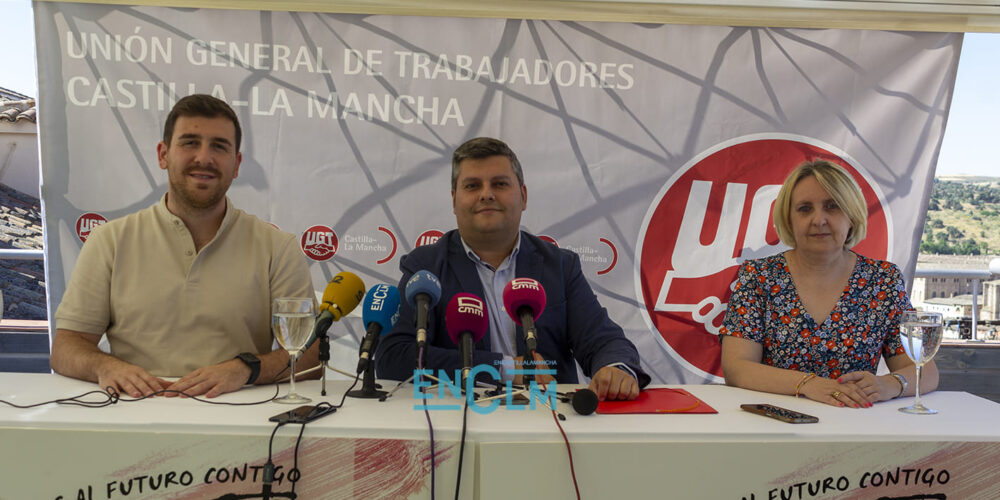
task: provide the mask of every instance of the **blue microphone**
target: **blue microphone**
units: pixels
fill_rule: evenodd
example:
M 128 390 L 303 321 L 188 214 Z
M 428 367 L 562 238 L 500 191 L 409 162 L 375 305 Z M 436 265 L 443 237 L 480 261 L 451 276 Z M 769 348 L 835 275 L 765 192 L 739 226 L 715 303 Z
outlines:
M 413 275 L 405 286 L 405 296 L 407 303 L 416 309 L 416 321 L 417 343 L 418 348 L 423 348 L 426 344 L 429 309 L 437 303 L 441 295 L 441 287 L 439 279 L 429 271 L 421 270 Z
M 361 352 L 357 370 L 358 374 L 364 372 L 368 365 L 371 357 L 377 346 L 379 335 L 392 329 L 399 318 L 400 294 L 395 286 L 384 284 L 378 284 L 369 289 L 363 300 L 363 310 L 362 314 L 363 322 L 366 326 L 366 334 L 361 345 Z

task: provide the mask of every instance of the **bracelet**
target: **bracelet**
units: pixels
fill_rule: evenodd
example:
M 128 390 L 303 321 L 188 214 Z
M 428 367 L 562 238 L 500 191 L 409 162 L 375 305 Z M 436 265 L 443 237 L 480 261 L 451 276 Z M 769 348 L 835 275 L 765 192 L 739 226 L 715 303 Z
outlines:
M 799 397 L 800 392 L 800 388 L 809 380 L 817 376 L 815 373 L 809 373 L 804 376 L 795 386 L 795 397 Z
M 907 381 L 901 374 L 895 373 L 889 373 L 889 375 L 896 379 L 900 386 L 900 391 L 895 398 L 901 397 L 906 390 L 908 385 Z

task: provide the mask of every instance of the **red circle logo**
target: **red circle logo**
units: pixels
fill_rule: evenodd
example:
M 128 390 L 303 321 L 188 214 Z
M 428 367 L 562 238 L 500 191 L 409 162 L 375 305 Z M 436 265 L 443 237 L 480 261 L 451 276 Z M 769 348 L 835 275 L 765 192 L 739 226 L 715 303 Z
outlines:
M 416 247 L 433 244 L 439 240 L 442 237 L 444 233 L 440 231 L 431 229 L 433 230 L 428 230 L 423 233 L 418 237 L 415 246 Z
M 107 219 L 102 215 L 95 213 L 85 213 L 78 218 L 75 225 L 77 235 L 81 242 L 85 242 L 94 228 L 107 223 Z
M 552 237 L 547 235 L 538 235 L 537 237 L 542 240 L 552 244 L 556 246 L 556 247 L 560 247 L 557 241 Z
M 338 248 L 338 239 L 336 233 L 329 227 L 322 225 L 314 225 L 306 230 L 302 235 L 300 243 L 302 250 L 307 257 L 316 261 L 324 261 L 328 260 L 334 256 Z
M 670 356 L 690 370 L 716 381 L 722 381 L 718 333 L 723 321 L 733 282 L 743 261 L 775 254 L 788 249 L 778 238 L 771 215 L 772 205 L 786 176 L 801 162 L 819 158 L 841 165 L 853 176 L 863 192 L 869 211 L 867 237 L 852 250 L 868 257 L 884 259 L 891 253 L 891 219 L 884 207 L 880 190 L 858 163 L 835 148 L 810 138 L 785 134 L 760 134 L 727 141 L 702 153 L 676 172 L 652 202 L 641 227 L 637 247 L 637 296 L 645 306 L 644 318 Z

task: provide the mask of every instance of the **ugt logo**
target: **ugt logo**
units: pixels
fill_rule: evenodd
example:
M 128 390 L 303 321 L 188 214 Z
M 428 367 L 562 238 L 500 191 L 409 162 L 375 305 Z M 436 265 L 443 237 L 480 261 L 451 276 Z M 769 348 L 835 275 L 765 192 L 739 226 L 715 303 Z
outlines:
M 81 242 L 85 242 L 94 228 L 107 223 L 107 219 L 100 214 L 87 212 L 79 217 L 76 222 L 76 229 L 77 235 Z
M 326 261 L 333 257 L 338 248 L 338 239 L 336 234 L 330 227 L 322 225 L 314 225 L 306 230 L 302 235 L 300 241 L 300 245 L 302 250 L 307 257 L 316 261 Z
M 717 381 L 722 381 L 718 333 L 724 319 L 732 286 L 743 260 L 775 254 L 787 249 L 780 241 L 773 226 L 772 205 L 785 178 L 797 166 L 806 160 L 825 159 L 844 167 L 861 187 L 869 210 L 867 237 L 852 250 L 868 257 L 884 259 L 891 253 L 891 220 L 878 186 L 858 163 L 835 148 L 810 138 L 786 134 L 760 134 L 735 139 L 718 145 L 697 156 L 674 174 L 651 204 L 641 227 L 637 244 L 636 277 L 638 299 L 645 305 L 644 319 L 668 354 L 691 371 Z
M 432 229 L 426 231 L 419 236 L 418 237 L 416 242 L 415 247 L 418 247 L 432 244 L 436 242 L 442 237 L 444 233 L 438 230 Z

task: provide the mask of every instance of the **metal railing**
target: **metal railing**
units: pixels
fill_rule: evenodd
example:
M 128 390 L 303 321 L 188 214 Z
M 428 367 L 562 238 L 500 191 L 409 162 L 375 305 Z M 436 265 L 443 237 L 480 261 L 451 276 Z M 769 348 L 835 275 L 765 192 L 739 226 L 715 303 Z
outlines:
M 980 341 L 977 327 L 979 316 L 979 306 L 978 302 L 980 281 L 988 281 L 1000 277 L 1000 258 L 995 258 L 990 261 L 987 269 L 983 270 L 930 269 L 917 269 L 914 276 L 921 278 L 953 278 L 968 279 L 972 280 L 972 298 L 971 341 Z
M 8 259 L 11 260 L 44 260 L 44 250 L 22 249 L 0 249 L 0 260 Z

